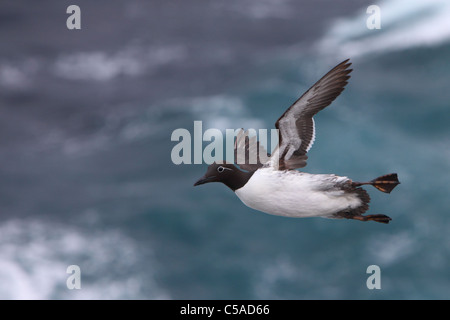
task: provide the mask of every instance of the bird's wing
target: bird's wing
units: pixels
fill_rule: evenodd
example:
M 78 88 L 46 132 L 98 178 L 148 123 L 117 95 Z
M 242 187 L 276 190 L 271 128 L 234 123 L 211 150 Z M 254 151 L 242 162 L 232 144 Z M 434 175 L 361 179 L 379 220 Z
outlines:
M 313 116 L 329 105 L 335 100 L 344 89 L 350 76 L 349 73 L 353 70 L 349 68 L 351 64 L 348 59 L 335 67 L 325 75 L 309 89 L 296 101 L 291 105 L 277 121 L 275 125 L 279 132 L 279 143 L 277 152 L 278 160 L 278 170 L 294 169 L 306 166 L 307 155 L 305 154 L 310 150 L 315 138 L 315 126 Z
M 234 148 L 234 161 L 241 169 L 249 171 L 255 171 L 262 166 L 268 160 L 270 156 L 267 152 L 265 148 L 257 141 L 256 136 L 249 138 L 249 132 L 242 129 L 241 128 L 236 136 Z

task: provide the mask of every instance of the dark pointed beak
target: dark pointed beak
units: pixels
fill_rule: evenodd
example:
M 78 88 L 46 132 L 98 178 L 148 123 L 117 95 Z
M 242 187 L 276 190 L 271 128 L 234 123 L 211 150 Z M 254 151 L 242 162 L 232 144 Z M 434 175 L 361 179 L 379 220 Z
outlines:
M 205 176 L 201 178 L 196 182 L 195 181 L 194 186 L 196 186 L 210 182 L 212 182 L 212 181 L 215 177 L 216 176 L 211 176 L 205 177 Z

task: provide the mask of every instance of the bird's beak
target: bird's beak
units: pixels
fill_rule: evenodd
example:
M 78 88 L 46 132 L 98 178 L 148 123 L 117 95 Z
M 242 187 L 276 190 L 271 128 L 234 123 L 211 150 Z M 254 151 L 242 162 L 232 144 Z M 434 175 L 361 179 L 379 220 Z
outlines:
M 213 179 L 217 177 L 213 176 L 207 176 L 209 177 L 203 176 L 205 177 L 200 178 L 198 181 L 194 183 L 194 186 L 196 186 L 210 182 L 212 182 Z

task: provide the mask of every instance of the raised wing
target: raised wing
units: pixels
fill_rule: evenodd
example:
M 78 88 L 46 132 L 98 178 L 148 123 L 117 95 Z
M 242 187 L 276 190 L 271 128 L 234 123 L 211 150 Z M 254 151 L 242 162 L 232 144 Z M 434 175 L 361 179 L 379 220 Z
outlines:
M 240 129 L 236 137 L 234 148 L 234 161 L 241 169 L 249 171 L 255 171 L 259 168 L 263 166 L 263 164 L 267 162 L 270 156 L 262 145 L 257 140 L 256 136 L 249 138 L 249 132 L 242 129 Z
M 279 129 L 278 167 L 279 170 L 294 169 L 306 166 L 307 154 L 313 143 L 315 138 L 315 126 L 313 116 L 333 102 L 345 88 L 347 81 L 350 78 L 349 73 L 353 70 L 349 68 L 351 64 L 348 59 L 335 67 L 319 80 L 285 111 L 275 124 L 276 128 Z

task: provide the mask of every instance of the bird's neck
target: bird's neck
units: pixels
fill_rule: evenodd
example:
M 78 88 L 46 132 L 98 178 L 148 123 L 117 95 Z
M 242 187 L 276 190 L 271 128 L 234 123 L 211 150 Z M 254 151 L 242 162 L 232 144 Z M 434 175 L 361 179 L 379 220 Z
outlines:
M 254 171 L 244 171 L 237 169 L 235 173 L 231 179 L 226 179 L 228 180 L 223 181 L 224 184 L 234 191 L 243 187 L 248 181 L 252 176 L 254 173 Z

